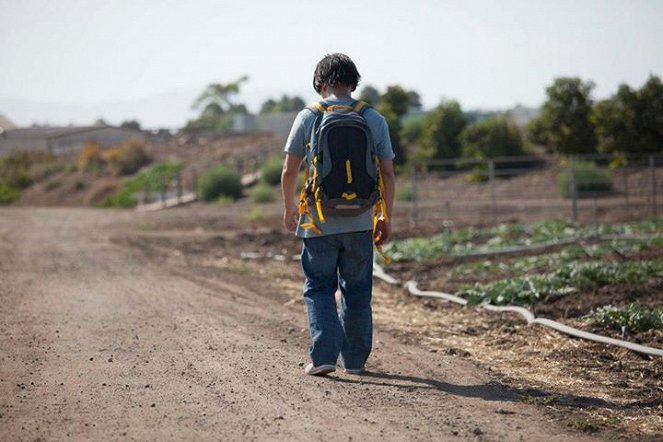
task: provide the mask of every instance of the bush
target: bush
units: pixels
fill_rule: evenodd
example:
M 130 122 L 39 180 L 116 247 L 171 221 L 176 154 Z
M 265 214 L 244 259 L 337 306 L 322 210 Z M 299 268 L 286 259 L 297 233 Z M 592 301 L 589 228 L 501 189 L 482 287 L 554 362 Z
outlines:
M 225 166 L 221 165 L 213 168 L 201 177 L 198 190 L 199 196 L 203 201 L 210 202 L 215 200 L 220 196 L 227 196 L 236 200 L 242 196 L 242 187 L 240 175 Z
M 100 173 L 104 166 L 104 161 L 101 147 L 96 142 L 87 142 L 79 155 L 78 164 L 78 170 L 84 172 Z
M 578 197 L 585 197 L 592 196 L 597 193 L 603 193 L 612 191 L 612 180 L 609 172 L 605 169 L 599 167 L 595 164 L 591 162 L 577 161 L 574 166 L 575 174 L 576 192 Z M 561 195 L 567 198 L 571 197 L 571 177 L 569 167 L 561 172 L 558 183 Z
M 103 157 L 108 164 L 111 171 L 114 175 L 127 175 L 135 173 L 142 167 L 150 162 L 150 158 L 147 154 L 143 144 L 134 140 L 130 140 L 126 142 L 110 149 L 103 153 Z
M 409 185 L 403 185 L 397 187 L 395 196 L 397 201 L 414 201 L 415 195 L 413 188 Z
M 274 186 L 280 184 L 281 180 L 281 175 L 283 168 L 283 162 L 282 158 L 278 157 L 272 157 L 264 163 L 261 169 L 262 177 L 262 181 L 270 186 Z
M 20 196 L 20 191 L 8 185 L 0 183 L 0 205 L 7 205 L 12 203 L 17 200 Z
M 137 205 L 137 201 L 134 195 L 147 189 L 151 192 L 159 192 L 172 181 L 175 176 L 183 167 L 181 163 L 162 163 L 150 167 L 144 170 L 132 178 L 126 180 L 122 189 L 104 200 L 101 207 L 133 207 Z
M 51 154 L 44 152 L 13 152 L 0 159 L 0 183 L 15 189 L 22 189 L 26 188 L 32 184 L 34 180 L 33 173 L 34 166 L 51 166 L 55 159 Z
M 261 204 L 264 203 L 269 203 L 275 200 L 272 188 L 268 186 L 263 184 L 258 186 L 252 191 L 251 196 L 251 200 L 255 203 Z

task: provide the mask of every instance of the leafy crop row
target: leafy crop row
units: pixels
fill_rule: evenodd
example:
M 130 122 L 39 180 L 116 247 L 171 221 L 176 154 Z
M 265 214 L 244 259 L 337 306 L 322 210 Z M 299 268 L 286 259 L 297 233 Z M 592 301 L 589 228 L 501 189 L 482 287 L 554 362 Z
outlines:
M 496 305 L 513 304 L 524 305 L 533 304 L 550 296 L 564 296 L 585 289 L 593 288 L 611 284 L 638 284 L 653 278 L 663 278 L 663 259 L 654 261 L 630 262 L 621 263 L 596 261 L 581 263 L 573 263 L 562 265 L 551 273 L 505 279 L 491 283 L 466 286 L 458 295 L 467 297 L 469 305 L 476 305 L 487 302 Z
M 646 331 L 652 329 L 663 330 L 663 309 L 646 307 L 633 303 L 625 307 L 619 308 L 611 306 L 604 306 L 586 316 L 586 318 L 591 320 L 600 325 L 620 331 L 623 329 L 630 332 L 635 332 Z

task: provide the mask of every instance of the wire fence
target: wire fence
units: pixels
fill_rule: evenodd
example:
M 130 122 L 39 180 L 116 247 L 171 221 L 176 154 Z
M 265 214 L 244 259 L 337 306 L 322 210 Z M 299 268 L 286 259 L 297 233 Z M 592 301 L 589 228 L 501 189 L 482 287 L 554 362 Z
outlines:
M 580 155 L 567 158 L 544 159 L 539 157 L 507 157 L 484 160 L 437 160 L 410 166 L 409 183 L 401 182 L 401 192 L 409 202 L 397 204 L 407 210 L 410 223 L 415 227 L 421 223 L 442 222 L 457 224 L 493 224 L 512 221 L 532 221 L 551 218 L 568 218 L 581 223 L 616 222 L 657 216 L 661 213 L 660 201 L 663 190 L 663 154 L 634 154 L 618 158 L 608 155 Z

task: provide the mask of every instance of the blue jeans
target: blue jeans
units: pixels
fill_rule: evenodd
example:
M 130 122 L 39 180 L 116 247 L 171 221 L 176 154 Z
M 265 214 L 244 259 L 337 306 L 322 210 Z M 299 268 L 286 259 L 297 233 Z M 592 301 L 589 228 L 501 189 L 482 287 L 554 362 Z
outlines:
M 335 365 L 340 354 L 344 367 L 348 369 L 362 369 L 372 349 L 372 311 L 371 306 L 372 282 L 373 246 L 372 231 L 339 234 L 303 239 L 302 264 L 305 277 L 304 296 L 308 314 L 312 344 L 310 348 L 310 355 L 314 366 L 325 364 Z M 340 285 L 342 299 L 340 313 L 337 309 L 335 292 Z

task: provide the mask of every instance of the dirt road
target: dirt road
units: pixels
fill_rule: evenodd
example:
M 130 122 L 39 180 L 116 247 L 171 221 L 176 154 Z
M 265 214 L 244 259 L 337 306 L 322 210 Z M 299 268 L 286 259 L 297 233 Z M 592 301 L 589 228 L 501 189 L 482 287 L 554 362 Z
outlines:
M 269 293 L 276 284 L 266 276 L 245 272 L 226 279 L 190 272 L 116 239 L 139 229 L 141 221 L 134 212 L 42 208 L 0 209 L 0 432 L 3 440 L 422 440 L 591 440 L 595 438 L 551 421 L 538 406 L 524 403 L 521 392 L 502 386 L 470 362 L 403 343 L 378 327 L 369 375 L 360 377 L 337 373 L 325 378 L 303 376 L 308 339 L 303 308 L 291 308 Z

